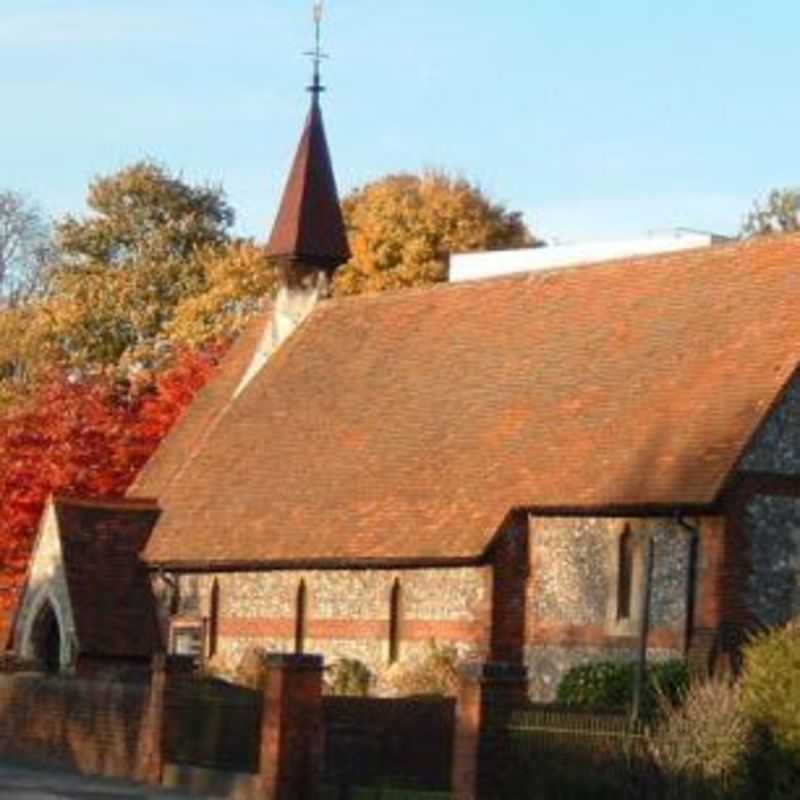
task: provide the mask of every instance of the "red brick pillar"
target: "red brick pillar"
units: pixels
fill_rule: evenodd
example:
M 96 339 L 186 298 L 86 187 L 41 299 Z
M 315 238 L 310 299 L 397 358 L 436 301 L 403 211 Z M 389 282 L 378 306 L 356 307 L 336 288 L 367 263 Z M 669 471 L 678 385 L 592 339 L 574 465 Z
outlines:
M 506 747 L 506 726 L 512 711 L 527 702 L 527 668 L 514 663 L 491 662 L 483 665 L 478 675 L 463 675 L 456 704 L 452 778 L 452 800 L 487 800 L 492 797 L 503 769 L 503 757 Z
M 319 796 L 323 769 L 324 747 L 324 730 L 322 714 L 322 680 L 323 660 L 321 656 L 272 654 L 268 657 L 261 732 L 260 770 L 265 799 L 271 800 L 313 800 Z
M 135 770 L 136 779 L 147 783 L 159 785 L 162 780 L 164 759 L 163 754 L 164 695 L 166 681 L 165 658 L 163 653 L 153 655 L 150 685 L 144 710 L 139 734 Z
M 703 630 L 714 630 L 725 617 L 725 580 L 726 540 L 726 518 L 719 516 L 704 519 L 701 524 L 700 537 L 700 563 L 698 567 L 698 594 L 694 620 L 696 628 Z

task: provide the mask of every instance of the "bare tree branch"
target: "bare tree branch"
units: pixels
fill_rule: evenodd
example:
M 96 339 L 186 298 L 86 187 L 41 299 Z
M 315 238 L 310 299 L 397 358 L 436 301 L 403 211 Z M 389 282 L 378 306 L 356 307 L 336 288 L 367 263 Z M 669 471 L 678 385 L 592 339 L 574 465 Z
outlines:
M 0 193 L 0 308 L 18 305 L 43 290 L 46 281 L 47 271 L 53 257 L 53 247 L 50 229 L 39 208 L 19 193 L 3 189 Z

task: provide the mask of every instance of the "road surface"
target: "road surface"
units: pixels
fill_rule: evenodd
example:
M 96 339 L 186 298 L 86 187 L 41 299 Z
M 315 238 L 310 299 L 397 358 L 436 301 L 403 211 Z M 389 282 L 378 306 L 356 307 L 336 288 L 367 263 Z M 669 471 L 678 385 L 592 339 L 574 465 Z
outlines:
M 27 800 L 107 800 L 196 800 L 197 796 L 143 786 L 121 781 L 82 776 L 71 773 L 5 762 L 0 762 L 0 798 Z

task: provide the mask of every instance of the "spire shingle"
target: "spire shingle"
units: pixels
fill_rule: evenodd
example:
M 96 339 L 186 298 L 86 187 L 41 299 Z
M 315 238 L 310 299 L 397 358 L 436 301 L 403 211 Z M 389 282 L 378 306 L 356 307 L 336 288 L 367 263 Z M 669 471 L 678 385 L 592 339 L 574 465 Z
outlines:
M 268 256 L 291 262 L 294 270 L 323 269 L 330 273 L 351 258 L 317 94 L 312 96 L 312 103 L 284 191 L 280 207 L 267 246 Z

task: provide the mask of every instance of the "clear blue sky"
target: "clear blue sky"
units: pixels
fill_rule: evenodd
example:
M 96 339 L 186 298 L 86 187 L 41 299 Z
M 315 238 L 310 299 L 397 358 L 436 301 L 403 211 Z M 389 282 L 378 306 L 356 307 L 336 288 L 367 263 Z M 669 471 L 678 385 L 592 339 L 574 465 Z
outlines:
M 771 187 L 799 184 L 800 103 L 798 99 L 800 4 L 793 0 L 608 0 L 601 2 L 566 0 L 403 0 L 327 0 L 324 41 L 333 58 L 324 68 L 324 113 L 341 192 L 392 171 L 444 167 L 478 182 L 493 198 L 521 211 L 537 234 L 566 241 L 632 235 L 681 225 L 734 233 L 751 202 Z M 309 0 L 0 0 L 0 187 L 24 191 L 50 214 L 81 213 L 87 184 L 93 175 L 109 173 L 147 154 L 192 180 L 221 182 L 238 214 L 238 232 L 263 239 L 271 222 L 308 103 L 303 90 L 310 69 L 300 54 L 312 44 Z

